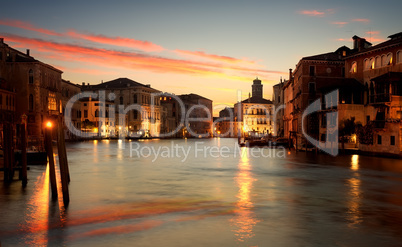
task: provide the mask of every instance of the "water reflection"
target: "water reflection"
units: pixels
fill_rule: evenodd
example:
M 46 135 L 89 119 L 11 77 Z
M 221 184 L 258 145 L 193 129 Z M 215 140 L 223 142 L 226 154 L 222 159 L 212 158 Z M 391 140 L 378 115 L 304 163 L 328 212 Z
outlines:
M 254 236 L 253 228 L 259 221 L 256 217 L 253 211 L 254 206 L 252 200 L 250 196 L 253 183 L 256 179 L 252 176 L 250 163 L 248 155 L 242 155 L 238 165 L 239 170 L 235 179 L 236 182 L 239 189 L 237 196 L 238 200 L 236 204 L 236 216 L 232 219 L 232 223 L 236 228 L 234 231 L 238 241 L 242 242 Z
M 362 195 L 361 188 L 360 189 L 361 185 L 360 173 L 358 172 L 359 168 L 359 156 L 354 154 L 351 158 L 351 170 L 353 170 L 353 177 L 347 180 L 347 185 L 349 186 L 349 190 L 348 195 L 349 193 L 348 210 L 348 215 L 347 217 L 349 221 L 350 222 L 349 227 L 354 227 L 362 222 L 362 214 L 360 209 L 361 207 L 361 199 Z
M 34 192 L 32 196 L 28 202 L 28 210 L 23 228 L 27 233 L 24 238 L 25 244 L 31 246 L 46 246 L 48 242 L 48 231 L 49 223 L 48 225 L 49 213 L 49 164 L 46 169 L 46 172 L 42 174 L 36 182 L 34 186 Z

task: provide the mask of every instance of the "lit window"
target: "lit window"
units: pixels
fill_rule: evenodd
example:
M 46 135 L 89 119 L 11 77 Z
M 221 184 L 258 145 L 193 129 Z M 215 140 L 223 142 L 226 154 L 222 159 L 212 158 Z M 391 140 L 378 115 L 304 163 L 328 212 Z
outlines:
M 356 73 L 357 71 L 357 62 L 352 62 L 352 65 L 350 71 L 352 73 Z
M 57 108 L 56 95 L 57 94 L 49 92 L 48 99 L 48 110 L 55 110 L 56 112 Z
M 385 65 L 385 66 L 393 64 L 392 63 L 392 53 L 388 53 L 386 58 Z
M 369 61 L 370 65 L 370 69 L 374 69 L 375 67 L 375 59 L 374 58 L 370 58 L 370 63 Z
M 386 62 L 387 58 L 386 60 L 386 55 L 382 55 L 381 58 L 381 66 L 383 67 L 387 65 Z

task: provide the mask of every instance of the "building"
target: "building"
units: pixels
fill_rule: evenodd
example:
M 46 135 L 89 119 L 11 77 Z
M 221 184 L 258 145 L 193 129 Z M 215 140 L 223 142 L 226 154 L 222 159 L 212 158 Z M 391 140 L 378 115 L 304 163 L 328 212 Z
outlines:
M 160 132 L 163 127 L 161 126 L 162 108 L 160 104 L 160 91 L 152 88 L 149 84 L 145 85 L 127 78 L 120 78 L 95 85 L 83 85 L 82 91 L 90 91 L 97 93 L 104 90 L 106 97 L 114 97 L 114 106 L 116 107 L 116 111 L 119 112 L 120 106 L 124 108 L 124 112 L 116 113 L 117 120 L 116 124 L 120 130 L 120 133 L 126 133 L 129 135 L 136 135 L 137 133 L 141 133 L 146 136 L 159 136 Z
M 273 134 L 281 138 L 284 134 L 284 123 L 283 119 L 284 113 L 284 94 L 283 85 L 287 83 L 286 79 L 284 82 L 281 78 L 280 83 L 279 83 L 273 86 L 273 98 L 272 96 L 275 112 L 275 120 Z
M 11 103 L 15 108 L 15 121 L 20 121 L 21 117 L 27 116 L 27 132 L 29 145 L 41 145 L 43 138 L 43 126 L 45 121 L 50 120 L 54 120 L 60 116 L 62 111 L 61 102 L 61 71 L 49 65 L 39 61 L 30 56 L 30 51 L 28 50 L 24 53 L 12 48 L 4 43 L 4 39 L 0 37 L 0 55 L 1 61 L 0 76 L 2 83 L 8 88 L 12 88 L 19 100 L 11 101 Z
M 109 113 L 115 109 L 112 101 L 104 101 L 97 99 L 88 98 L 80 99 L 81 111 L 81 127 L 82 125 L 81 131 L 85 133 L 92 133 L 99 137 L 115 137 L 118 133 L 119 129 L 116 129 L 116 119 L 114 115 Z M 94 135 L 88 135 L 90 137 Z
M 62 87 L 61 93 L 62 107 L 63 117 L 68 112 L 70 115 L 71 122 L 67 124 L 71 125 L 65 127 L 71 127 L 73 126 L 79 130 L 81 129 L 81 116 L 82 118 L 81 109 L 81 101 L 76 101 L 73 105 L 72 109 L 68 109 L 68 111 L 66 111 L 66 107 L 67 103 L 72 97 L 73 96 L 78 94 L 81 93 L 81 86 L 78 84 L 74 84 L 69 81 L 65 80 L 62 79 L 61 84 L 61 89 Z M 78 138 L 74 134 L 69 131 L 69 128 L 65 128 L 66 138 L 68 140 L 72 140 Z
M 219 114 L 219 118 L 215 121 L 213 122 L 215 123 L 214 130 L 214 136 L 225 137 L 236 137 L 237 132 L 236 131 L 236 124 L 234 120 L 235 118 L 234 111 L 234 107 L 226 107 L 220 111 Z
M 357 36 L 353 36 L 354 46 L 350 55 L 345 58 L 346 77 L 356 79 L 363 87 L 363 94 L 364 110 L 361 112 L 363 120 L 361 122 L 365 127 L 365 131 L 360 137 L 359 149 L 363 151 L 377 153 L 384 153 L 396 155 L 401 155 L 402 147 L 401 142 L 402 125 L 401 121 L 402 115 L 402 32 L 388 36 L 389 40 L 373 46 L 364 39 Z
M 209 137 L 213 136 L 212 127 L 213 123 L 212 108 L 212 100 L 206 98 L 196 94 L 191 93 L 191 94 L 178 95 L 184 106 L 185 110 L 185 122 L 182 130 L 178 133 L 184 137 Z M 182 119 L 182 111 L 179 111 L 178 119 Z
M 172 134 L 171 138 L 172 137 L 178 137 L 178 133 L 174 131 L 179 127 L 180 123 L 180 119 L 179 118 L 180 114 L 179 112 L 181 111 L 179 102 L 177 102 L 175 95 L 171 95 L 167 93 L 166 94 L 160 96 L 160 101 L 162 108 L 163 113 L 162 116 L 162 124 L 161 133 L 169 135 Z
M 309 114 L 302 122 L 302 115 L 308 106 L 318 99 L 324 99 L 326 93 L 326 89 L 330 89 L 332 86 L 343 85 L 345 76 L 345 63 L 344 59 L 350 52 L 349 48 L 343 46 L 333 52 L 306 57 L 303 57 L 296 66 L 294 73 L 290 68 L 289 75 L 289 80 L 283 85 L 284 95 L 284 101 L 285 107 L 283 119 L 284 119 L 284 136 L 288 138 L 298 136 L 298 142 L 303 142 L 303 128 L 306 133 L 314 139 L 318 140 L 320 135 L 320 129 L 319 112 Z
M 236 134 L 240 134 L 262 136 L 274 133 L 274 121 L 273 102 L 269 100 L 263 98 L 263 86 L 260 79 L 256 78 L 253 82 L 252 87 L 252 97 L 250 94 L 248 99 L 242 101 L 235 104 L 234 109 L 235 121 L 237 122 L 236 126 L 238 129 Z

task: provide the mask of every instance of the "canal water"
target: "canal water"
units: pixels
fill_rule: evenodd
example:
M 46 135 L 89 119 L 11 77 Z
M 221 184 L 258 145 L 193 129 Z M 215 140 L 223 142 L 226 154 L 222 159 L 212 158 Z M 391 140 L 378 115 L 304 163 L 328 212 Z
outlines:
M 160 140 L 124 142 L 103 140 L 68 144 L 67 148 L 71 178 L 70 189 L 70 205 L 64 210 L 62 199 L 52 201 L 49 194 L 48 166 L 31 166 L 28 185 L 24 190 L 18 180 L 9 185 L 0 184 L 0 246 L 196 246 L 402 246 L 402 160 L 351 155 L 332 156 L 290 152 L 282 149 L 238 148 L 235 139 L 217 139 Z

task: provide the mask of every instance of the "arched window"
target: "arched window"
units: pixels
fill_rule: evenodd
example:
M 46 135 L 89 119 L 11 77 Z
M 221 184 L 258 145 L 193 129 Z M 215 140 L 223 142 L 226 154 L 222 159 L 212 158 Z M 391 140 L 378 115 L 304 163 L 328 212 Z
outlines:
M 120 96 L 120 105 L 121 105 L 125 104 L 123 102 L 123 98 L 124 97 Z
M 374 69 L 375 67 L 375 60 L 372 56 L 372 58 L 370 58 L 369 62 L 370 68 L 368 69 Z
M 397 59 L 397 63 L 402 63 L 402 50 L 399 50 L 397 53 L 397 57 L 396 55 Z
M 95 117 L 99 117 L 99 110 L 97 108 L 95 111 Z
M 33 71 L 31 68 L 29 71 L 29 84 L 33 84 L 34 82 L 34 76 Z
M 134 103 L 137 103 L 138 99 L 137 98 L 137 94 L 135 94 L 134 93 L 133 98 Z
M 381 57 L 381 65 L 382 67 L 386 66 L 386 55 L 383 54 Z
M 357 71 L 357 62 L 355 61 L 356 62 L 352 62 L 351 69 L 350 68 L 350 73 L 356 73 Z
M 386 65 L 391 65 L 392 63 L 392 53 L 389 53 L 387 54 Z
M 33 111 L 34 109 L 34 98 L 32 94 L 30 94 L 29 97 L 29 111 Z
M 369 59 L 365 59 L 363 65 L 364 63 L 364 70 L 369 70 L 370 68 L 370 63 Z
M 379 56 L 378 55 L 375 59 L 375 68 L 380 68 L 381 66 L 381 57 Z

